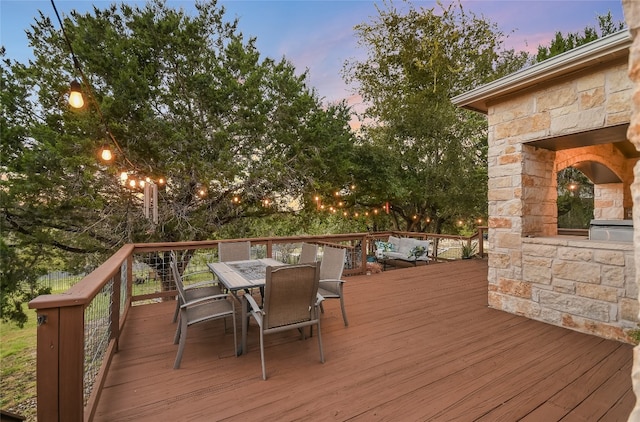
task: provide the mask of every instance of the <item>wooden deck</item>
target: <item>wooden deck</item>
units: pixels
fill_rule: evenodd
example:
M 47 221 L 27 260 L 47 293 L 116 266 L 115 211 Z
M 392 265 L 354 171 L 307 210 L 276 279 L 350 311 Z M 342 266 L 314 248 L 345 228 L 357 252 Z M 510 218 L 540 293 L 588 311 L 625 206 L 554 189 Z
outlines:
M 172 343 L 175 327 L 171 322 L 174 302 L 134 307 L 130 313 L 97 410 L 95 421 L 299 421 L 349 420 L 426 421 L 626 421 L 635 403 L 631 383 L 632 347 L 487 308 L 487 262 L 482 260 L 468 260 L 451 263 L 396 269 L 373 275 L 349 277 L 345 290 L 350 327 L 343 326 L 338 300 L 326 301 L 322 332 L 326 362 L 321 365 L 316 338 L 301 340 L 296 331 L 266 337 L 267 381 L 262 381 L 257 329 L 249 327 L 249 352 L 237 358 L 233 355 L 233 336 L 230 329 L 224 335 L 222 320 L 190 327 L 181 369 L 172 370 L 177 347 Z

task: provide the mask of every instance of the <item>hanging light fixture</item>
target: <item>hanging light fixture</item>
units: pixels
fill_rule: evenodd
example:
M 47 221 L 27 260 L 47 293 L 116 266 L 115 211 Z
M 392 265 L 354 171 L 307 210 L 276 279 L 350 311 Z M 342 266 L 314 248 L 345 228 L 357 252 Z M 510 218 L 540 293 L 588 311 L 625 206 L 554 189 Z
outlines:
M 82 108 L 84 105 L 84 100 L 82 95 L 80 83 L 75 80 L 72 80 L 70 86 L 69 103 L 72 107 L 77 108 Z
M 101 149 L 100 152 L 100 157 L 103 161 L 108 162 L 112 161 L 113 157 L 112 151 L 110 150 L 109 146 L 105 144 Z

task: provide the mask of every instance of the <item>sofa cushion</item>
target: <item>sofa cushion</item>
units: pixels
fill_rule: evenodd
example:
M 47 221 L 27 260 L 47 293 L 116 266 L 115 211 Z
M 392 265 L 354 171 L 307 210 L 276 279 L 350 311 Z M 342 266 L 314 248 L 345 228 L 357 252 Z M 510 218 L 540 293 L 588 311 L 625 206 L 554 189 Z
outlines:
M 409 254 L 419 260 L 428 260 L 428 254 L 430 245 L 430 241 L 414 240 L 414 245 Z
M 416 260 L 417 259 L 413 256 L 409 256 L 408 257 L 406 253 L 394 252 L 385 252 L 383 257 L 390 259 L 394 259 L 412 262 Z
M 398 252 L 405 255 L 405 257 L 409 257 L 411 249 L 414 247 L 415 240 L 411 238 L 400 238 L 398 247 L 397 252 Z
M 376 249 L 379 250 L 386 252 L 393 251 L 396 245 L 390 242 L 378 241 L 375 242 L 376 246 Z
M 390 244 L 394 246 L 389 250 L 392 251 L 397 251 L 399 250 L 400 238 L 393 236 L 389 236 L 388 241 L 389 245 Z

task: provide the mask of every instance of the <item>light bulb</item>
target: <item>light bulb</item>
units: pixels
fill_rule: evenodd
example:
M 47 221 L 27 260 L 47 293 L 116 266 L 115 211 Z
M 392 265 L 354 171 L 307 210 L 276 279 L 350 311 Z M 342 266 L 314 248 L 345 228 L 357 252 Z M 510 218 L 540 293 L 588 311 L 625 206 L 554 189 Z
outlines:
M 113 158 L 113 156 L 111 151 L 108 147 L 104 146 L 101 152 L 101 156 L 102 160 L 107 161 L 107 162 L 112 160 Z
M 81 86 L 77 81 L 73 80 L 70 85 L 69 103 L 72 107 L 77 108 L 82 108 L 84 104 L 84 100 L 81 91 Z

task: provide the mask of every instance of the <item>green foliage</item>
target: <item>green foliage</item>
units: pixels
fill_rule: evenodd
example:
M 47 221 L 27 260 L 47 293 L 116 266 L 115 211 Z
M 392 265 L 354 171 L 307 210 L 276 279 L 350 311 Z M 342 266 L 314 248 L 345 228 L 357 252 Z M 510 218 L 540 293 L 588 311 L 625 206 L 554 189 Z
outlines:
M 24 311 L 23 304 L 41 294 L 50 293 L 49 289 L 37 285 L 37 275 L 44 273 L 45 269 L 39 260 L 40 254 L 40 248 L 38 244 L 33 244 L 19 250 L 7 243 L 7 239 L 3 236 L 0 240 L 0 299 L 1 319 L 6 322 L 12 321 L 22 328 L 27 321 L 27 315 Z
M 324 107 L 314 91 L 307 86 L 307 73 L 299 73 L 286 59 L 261 58 L 254 39 L 246 39 L 237 29 L 237 22 L 225 20 L 224 9 L 214 1 L 198 3 L 195 17 L 167 7 L 164 1 L 152 1 L 141 7 L 122 4 L 84 14 L 73 12 L 64 19 L 64 26 L 84 75 L 78 73 L 61 32 L 43 13 L 27 33 L 35 58 L 27 64 L 4 60 L 1 67 L 2 101 L 0 160 L 5 177 L 0 182 L 3 248 L 14 252 L 3 256 L 2 283 L 2 316 L 20 318 L 17 303 L 28 299 L 20 285 L 26 281 L 30 293 L 43 268 L 33 263 L 56 263 L 69 272 L 94 267 L 119 246 L 128 242 L 169 241 L 211 239 L 226 226 L 244 226 L 240 223 L 291 210 L 290 204 L 323 186 L 341 184 L 348 178 L 353 140 L 348 126 L 349 114 L 345 103 Z M 142 194 L 124 187 L 118 179 L 123 169 L 138 176 L 164 177 L 168 184 L 159 191 L 159 225 L 143 217 Z M 82 110 L 70 110 L 65 99 L 71 79 L 82 79 L 86 105 Z M 116 153 L 114 164 L 107 166 L 97 160 L 97 151 L 106 142 Z M 263 199 L 270 199 L 272 206 L 263 207 Z M 201 188 L 207 193 L 203 198 L 196 194 Z
M 344 233 L 364 232 L 368 230 L 367 220 L 350 218 L 307 210 L 296 213 L 280 214 L 274 214 L 264 218 L 248 220 L 238 220 L 224 226 L 216 236 L 220 238 L 266 237 L 274 236 L 317 235 Z
M 557 198 L 558 218 L 558 227 L 565 228 L 569 228 L 584 229 L 589 227 L 594 215 L 594 187 L 592 182 L 580 171 L 572 167 L 568 167 L 558 172 L 557 177 L 558 194 Z
M 624 21 L 614 22 L 610 11 L 607 15 L 601 15 L 597 17 L 599 32 L 594 25 L 585 27 L 582 33 L 578 32 L 564 34 L 560 31 L 556 32 L 555 36 L 549 46 L 539 45 L 537 54 L 535 58 L 535 62 L 540 62 L 595 40 L 602 37 L 612 34 L 625 28 L 626 25 Z
M 475 255 L 476 251 L 476 244 L 471 243 L 463 242 L 461 246 L 461 255 L 463 259 L 467 259 L 472 257 Z
M 527 56 L 510 51 L 498 53 L 505 38 L 494 23 L 463 11 L 461 3 L 453 4 L 440 10 L 411 8 L 402 16 L 389 2 L 386 10 L 379 10 L 379 16 L 374 21 L 355 26 L 360 44 L 368 49 L 367 60 L 346 63 L 344 70 L 348 80 L 358 82 L 360 91 L 369 107 L 366 114 L 376 122 L 364 128 L 359 139 L 355 170 L 356 178 L 368 195 L 358 199 L 365 205 L 390 203 L 392 223 L 395 229 L 439 232 L 453 228 L 455 219 L 485 217 L 487 212 L 487 145 L 486 120 L 478 114 L 457 108 L 451 103 L 450 98 L 492 80 L 524 65 Z
M 0 322 L 0 372 L 0 389 L 2 393 L 0 397 L 0 407 L 4 410 L 17 409 L 20 404 L 26 405 L 19 413 L 29 420 L 36 420 L 35 406 L 29 406 L 27 402 L 34 401 L 36 394 L 36 348 L 37 332 L 35 313 L 24 307 L 21 312 L 31 314 L 28 321 L 23 327 L 4 320 Z
M 633 344 L 637 345 L 640 344 L 640 324 L 636 329 L 632 329 L 627 331 L 626 333 L 629 339 L 633 341 Z

